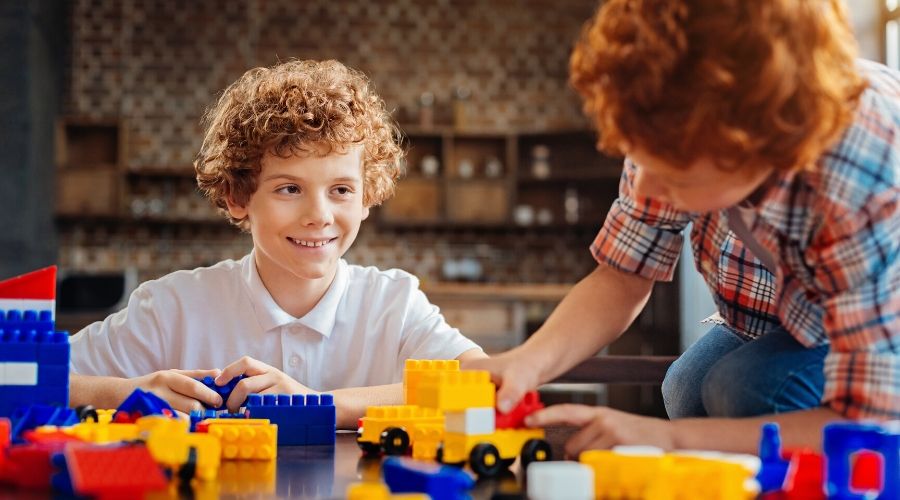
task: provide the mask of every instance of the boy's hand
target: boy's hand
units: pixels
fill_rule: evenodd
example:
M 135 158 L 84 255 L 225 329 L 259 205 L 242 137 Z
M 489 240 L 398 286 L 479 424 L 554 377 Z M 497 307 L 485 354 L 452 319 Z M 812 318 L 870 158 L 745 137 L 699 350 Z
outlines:
M 235 387 L 226 403 L 229 412 L 236 413 L 249 394 L 255 393 L 264 394 L 306 394 L 315 392 L 291 378 L 280 370 L 248 356 L 245 356 L 224 368 L 215 380 L 216 385 L 225 385 L 234 378 L 243 374 L 247 377 L 240 381 Z
M 221 397 L 196 379 L 208 376 L 215 377 L 219 375 L 220 370 L 181 370 L 171 369 L 158 371 L 143 376 L 130 379 L 132 392 L 136 387 L 151 392 L 167 401 L 176 410 L 188 414 L 193 410 L 204 410 L 203 403 L 213 407 L 221 405 Z
M 540 384 L 539 375 L 530 363 L 519 359 L 514 349 L 491 358 L 470 360 L 466 362 L 461 362 L 461 369 L 471 369 L 486 370 L 490 372 L 492 380 L 497 386 L 497 409 L 503 413 L 508 413 L 518 404 L 527 392 L 533 390 Z
M 577 458 L 581 452 L 592 449 L 608 449 L 618 445 L 651 445 L 667 450 L 675 449 L 675 441 L 671 422 L 661 419 L 635 415 L 607 408 L 570 404 L 560 404 L 545 408 L 526 417 L 525 424 L 531 427 L 544 427 L 558 425 L 581 427 L 580 431 L 570 438 L 564 447 L 567 457 Z

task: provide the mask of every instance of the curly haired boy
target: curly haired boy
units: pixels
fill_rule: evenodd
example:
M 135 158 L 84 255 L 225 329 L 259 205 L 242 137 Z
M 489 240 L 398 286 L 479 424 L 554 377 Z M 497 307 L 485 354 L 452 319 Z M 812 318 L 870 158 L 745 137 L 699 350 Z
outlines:
M 856 59 L 855 44 L 840 0 L 608 0 L 588 24 L 570 59 L 571 81 L 584 100 L 584 109 L 600 131 L 599 147 L 626 155 L 619 194 L 590 250 L 600 265 L 574 288 L 540 330 L 525 345 L 490 360 L 472 363 L 492 370 L 503 385 L 497 397 L 503 407 L 520 398 L 524 391 L 556 376 L 618 338 L 644 307 L 655 282 L 671 280 L 688 226 L 696 265 L 712 292 L 718 311 L 718 323 L 671 366 L 661 387 L 670 421 L 631 415 L 610 409 L 563 405 L 549 408 L 531 418 L 532 425 L 566 423 L 584 428 L 567 443 L 568 453 L 623 444 L 649 444 L 663 447 L 755 452 L 763 421 L 779 422 L 786 444 L 820 448 L 823 425 L 838 419 L 900 419 L 900 196 L 900 74 L 881 65 Z
M 72 338 L 72 405 L 89 403 L 113 408 L 136 387 L 155 392 L 181 411 L 222 405 L 219 396 L 194 378 L 212 375 L 221 386 L 237 375 L 244 375 L 225 404 L 234 412 L 249 393 L 305 393 L 325 390 L 334 393 L 339 427 L 353 428 L 367 405 L 400 403 L 403 364 L 407 358 L 470 359 L 485 357 L 480 348 L 449 325 L 419 289 L 416 277 L 399 270 L 384 271 L 349 264 L 340 258 L 350 248 L 371 208 L 392 196 L 400 171 L 399 132 L 364 75 L 335 61 L 290 61 L 273 67 L 252 69 L 227 88 L 205 117 L 206 135 L 195 165 L 199 187 L 233 224 L 252 235 L 253 251 L 239 261 L 227 260 L 209 267 L 177 272 L 142 284 L 132 294 L 126 308 L 83 329 Z

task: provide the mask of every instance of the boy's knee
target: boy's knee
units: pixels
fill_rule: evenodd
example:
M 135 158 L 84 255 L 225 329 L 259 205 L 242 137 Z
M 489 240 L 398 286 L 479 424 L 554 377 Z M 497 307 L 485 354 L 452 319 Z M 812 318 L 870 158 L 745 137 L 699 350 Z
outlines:
M 738 363 L 719 362 L 711 368 L 701 383 L 701 394 L 703 406 L 710 417 L 731 418 L 738 418 L 773 413 L 772 397 L 774 389 L 759 373 L 755 373 L 751 370 L 746 370 Z
M 698 400 L 696 374 L 686 368 L 679 357 L 668 369 L 662 383 L 661 389 L 663 400 L 668 417 L 672 419 L 701 416 L 698 411 L 702 413 L 702 408 L 698 408 Z

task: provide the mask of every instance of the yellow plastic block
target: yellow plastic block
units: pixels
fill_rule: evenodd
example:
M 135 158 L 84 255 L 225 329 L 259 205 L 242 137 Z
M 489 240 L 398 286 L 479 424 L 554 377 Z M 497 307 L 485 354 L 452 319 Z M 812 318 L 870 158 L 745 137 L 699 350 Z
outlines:
M 497 449 L 502 459 L 514 459 L 519 455 L 524 444 L 531 439 L 543 439 L 545 434 L 543 429 L 501 429 L 492 434 L 480 435 L 469 435 L 458 433 L 445 432 L 443 444 L 443 462 L 448 463 L 460 463 L 468 461 L 472 449 L 477 445 L 483 443 L 493 444 Z
M 187 433 L 188 423 L 179 419 L 174 419 L 162 417 L 143 417 L 135 423 L 143 428 L 147 447 L 156 462 L 173 471 L 177 471 L 181 465 L 187 462 L 191 448 L 195 448 L 197 457 L 196 470 L 196 477 L 203 480 L 212 480 L 216 478 L 220 464 L 222 451 L 218 437 L 203 433 Z
M 434 460 L 437 454 L 437 450 L 443 438 L 444 430 L 443 426 L 432 424 L 422 424 L 417 426 L 411 436 L 411 442 L 415 443 L 412 449 L 412 458 L 422 460 Z
M 495 386 L 490 380 L 489 372 L 482 370 L 466 370 L 457 372 L 438 372 L 424 373 L 419 382 L 417 393 L 417 400 L 420 406 L 439 409 L 445 411 L 458 411 L 470 408 L 495 406 Z
M 68 427 L 42 426 L 35 430 L 40 433 L 59 431 L 87 442 L 98 444 L 112 443 L 122 441 L 129 441 L 138 439 L 140 432 L 138 426 L 132 423 L 97 423 L 91 421 L 79 423 Z
M 609 450 L 591 450 L 582 453 L 579 458 L 580 462 L 592 468 L 594 472 L 595 497 L 613 499 L 626 498 L 645 499 L 652 480 L 659 475 L 663 467 L 663 461 L 671 459 L 664 456 L 623 455 Z
M 390 427 L 399 427 L 406 430 L 412 441 L 415 430 L 419 425 L 437 425 L 443 428 L 444 418 L 443 412 L 433 409 L 407 405 L 399 405 L 395 406 L 374 406 L 366 408 L 366 414 L 362 420 L 362 431 L 359 436 L 360 441 L 378 443 L 383 430 Z
M 208 423 L 207 434 L 220 439 L 222 458 L 226 460 L 240 459 L 245 460 L 273 460 L 277 454 L 277 425 L 269 423 L 268 420 L 259 419 L 255 422 L 246 423 L 241 419 L 211 419 L 206 421 Z
M 423 374 L 446 371 L 459 372 L 459 360 L 406 360 L 404 370 L 403 382 L 404 400 L 405 405 L 417 405 L 417 388 L 420 380 Z

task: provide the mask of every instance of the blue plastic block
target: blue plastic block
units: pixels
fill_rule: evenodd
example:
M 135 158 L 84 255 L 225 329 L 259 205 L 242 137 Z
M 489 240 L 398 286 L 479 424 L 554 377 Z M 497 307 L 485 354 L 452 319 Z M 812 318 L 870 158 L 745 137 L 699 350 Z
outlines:
M 37 379 L 39 387 L 53 387 L 68 386 L 69 382 L 69 365 L 38 364 Z
M 756 479 L 760 486 L 761 492 L 782 491 L 789 465 L 789 461 L 782 458 L 782 447 L 778 423 L 767 423 L 763 425 L 759 447 L 759 455 L 761 463 Z
M 41 364 L 49 364 L 69 367 L 70 361 L 69 333 L 65 331 L 47 331 L 38 348 L 37 362 Z
M 864 449 L 879 453 L 883 459 L 883 468 L 881 476 L 883 480 L 882 489 L 877 498 L 895 500 L 900 499 L 900 432 L 873 424 L 839 422 L 826 425 L 824 432 L 824 451 L 826 458 L 826 492 L 829 499 L 843 500 L 872 498 L 871 495 L 851 490 L 850 484 L 851 474 L 851 457 L 855 453 Z
M 113 421 L 119 412 L 125 412 L 133 416 L 136 412 L 141 416 L 158 415 L 173 416 L 177 415 L 168 403 L 154 394 L 140 389 L 135 389 L 117 409 L 116 413 L 113 414 Z
M 247 376 L 241 375 L 230 380 L 226 385 L 220 386 L 216 385 L 213 377 L 208 376 L 197 380 L 221 396 L 223 404 L 215 408 L 204 404 L 205 408 L 210 408 L 216 410 L 222 410 L 226 409 L 226 402 L 237 384 Z M 240 405 L 241 406 L 245 406 L 246 400 Z
M 246 412 L 250 418 L 268 419 L 273 423 L 278 425 L 278 446 L 285 446 L 319 444 L 334 444 L 336 429 L 336 411 L 332 394 L 313 395 L 267 395 L 251 394 L 247 399 Z M 315 428 L 311 434 L 310 427 Z
M 472 489 L 475 482 L 469 474 L 458 468 L 451 466 L 445 466 L 430 462 L 426 462 L 400 457 L 389 457 L 383 462 L 382 469 L 385 482 L 393 493 L 426 493 L 434 500 L 462 500 L 470 498 L 467 492 Z
M 14 411 L 11 417 L 12 427 L 11 433 L 13 442 L 20 443 L 24 442 L 21 435 L 26 431 L 43 425 L 64 426 L 68 426 L 73 425 L 79 422 L 78 418 L 74 410 L 66 407 L 58 407 L 42 405 L 32 405 L 20 407 Z
M 219 411 L 212 409 L 206 409 L 204 410 L 195 410 L 191 412 L 189 416 L 190 420 L 190 431 L 195 433 L 197 425 L 202 421 L 208 419 L 220 418 L 237 419 L 247 418 L 246 413 L 231 413 Z
M 0 311 L 0 329 L 7 331 L 35 331 L 42 334 L 53 331 L 55 327 L 52 317 L 51 311 L 19 310 L 9 310 L 4 314 Z

